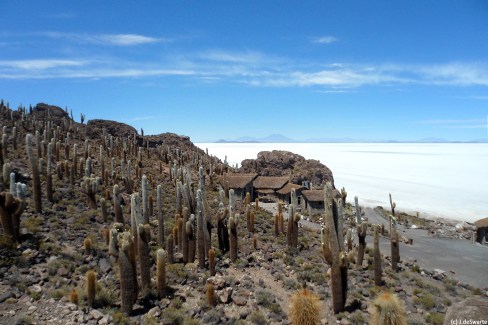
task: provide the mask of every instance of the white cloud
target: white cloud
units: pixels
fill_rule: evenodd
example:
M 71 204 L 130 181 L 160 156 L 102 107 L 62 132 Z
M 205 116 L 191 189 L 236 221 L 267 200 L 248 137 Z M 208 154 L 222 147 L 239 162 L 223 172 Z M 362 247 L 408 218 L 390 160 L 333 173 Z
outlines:
M 36 35 L 42 36 L 55 39 L 65 39 L 70 40 L 75 42 L 96 44 L 103 45 L 126 46 L 132 46 L 155 43 L 162 42 L 166 42 L 170 40 L 163 38 L 159 38 L 136 34 L 83 34 L 73 33 L 51 32 L 37 32 Z
M 77 67 L 85 65 L 88 62 L 81 60 L 69 60 L 47 59 L 35 59 L 31 60 L 12 60 L 0 61 L 0 67 L 4 67 L 25 70 L 41 70 L 62 67 Z
M 320 37 L 314 38 L 312 40 L 313 43 L 324 44 L 329 44 L 337 41 L 337 38 L 336 38 L 332 36 L 324 36 Z
M 123 46 L 128 46 L 146 44 L 159 42 L 161 39 L 141 35 L 133 34 L 108 34 L 104 35 L 95 36 L 94 39 L 99 39 L 100 41 L 109 43 L 114 45 Z

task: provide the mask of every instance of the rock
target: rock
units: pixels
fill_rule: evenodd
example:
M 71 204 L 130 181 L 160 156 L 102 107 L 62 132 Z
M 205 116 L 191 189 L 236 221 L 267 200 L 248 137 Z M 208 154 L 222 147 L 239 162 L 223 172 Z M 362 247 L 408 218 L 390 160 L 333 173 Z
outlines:
M 99 119 L 88 120 L 87 127 L 87 135 L 93 139 L 101 137 L 103 133 L 103 129 L 105 129 L 107 133 L 113 136 L 123 138 L 130 137 L 132 138 L 134 134 L 138 134 L 135 128 L 129 125 L 115 121 Z
M 212 277 L 210 277 L 207 279 L 207 283 L 212 283 L 217 290 L 219 290 L 225 287 L 226 283 L 225 279 L 221 276 L 220 275 L 216 275 Z
M 488 300 L 484 299 L 480 297 L 470 297 L 460 302 L 455 303 L 449 307 L 446 313 L 444 321 L 444 325 L 449 325 L 454 324 L 458 319 L 465 320 L 477 321 L 481 324 L 484 320 L 486 323 L 486 315 L 488 315 Z
M 7 292 L 0 294 L 0 303 L 2 303 L 6 301 L 7 299 L 12 298 L 16 298 L 16 295 L 12 292 Z
M 37 285 L 34 285 L 30 287 L 29 288 L 30 291 L 36 293 L 40 293 L 42 292 L 42 288 L 41 286 L 36 284 Z
M 99 266 L 100 270 L 104 273 L 108 273 L 111 269 L 111 266 L 109 262 L 105 258 L 101 258 L 99 262 Z
M 230 303 L 233 290 L 231 287 L 228 287 L 222 290 L 216 292 L 221 302 L 224 304 Z
M 310 181 L 314 184 L 321 185 L 328 181 L 334 182 L 331 170 L 326 166 L 320 163 L 319 161 L 311 159 L 307 160 L 302 156 L 286 151 L 272 150 L 274 151 L 265 151 L 259 152 L 256 159 L 247 159 L 242 161 L 239 172 L 248 173 L 252 173 L 256 172 L 263 176 L 290 176 L 291 172 L 291 178 L 293 183 L 300 184 L 304 180 Z
M 159 317 L 161 313 L 161 312 L 160 308 L 156 306 L 156 307 L 151 308 L 148 312 L 147 315 L 151 317 Z
M 97 321 L 101 319 L 102 317 L 103 319 L 104 314 L 96 309 L 91 309 L 89 313 L 90 316 Z

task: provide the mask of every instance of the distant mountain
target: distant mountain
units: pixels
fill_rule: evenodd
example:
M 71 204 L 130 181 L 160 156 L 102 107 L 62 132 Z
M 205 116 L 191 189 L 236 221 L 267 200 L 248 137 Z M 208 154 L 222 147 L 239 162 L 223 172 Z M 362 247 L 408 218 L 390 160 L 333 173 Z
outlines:
M 261 138 L 245 136 L 234 139 L 221 139 L 214 142 L 219 143 L 488 143 L 488 138 L 482 139 L 476 139 L 468 141 L 453 141 L 442 138 L 430 137 L 423 138 L 416 140 L 411 140 L 405 141 L 389 139 L 368 139 L 340 138 L 331 138 L 323 137 L 311 138 L 303 140 L 297 140 L 278 134 L 273 134 Z

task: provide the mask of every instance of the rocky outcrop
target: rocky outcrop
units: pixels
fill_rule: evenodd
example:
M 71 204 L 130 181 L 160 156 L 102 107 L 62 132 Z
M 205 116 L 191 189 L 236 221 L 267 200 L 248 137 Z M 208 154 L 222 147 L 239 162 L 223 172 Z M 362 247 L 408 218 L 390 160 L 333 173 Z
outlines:
M 198 151 L 201 154 L 205 153 L 201 149 L 197 147 L 191 142 L 190 137 L 167 132 L 168 133 L 163 133 L 158 135 L 154 135 L 144 136 L 144 141 L 149 143 L 149 147 L 156 147 L 157 145 L 164 144 L 170 147 L 179 147 L 188 150 Z
M 115 121 L 99 119 L 88 120 L 87 127 L 87 133 L 90 138 L 99 138 L 102 134 L 105 127 L 107 134 L 110 134 L 115 137 L 120 137 L 124 138 L 133 136 L 134 133 L 137 134 L 137 130 L 133 127 L 129 125 Z
M 48 115 L 49 114 L 52 120 L 58 122 L 64 118 L 70 118 L 69 114 L 65 110 L 60 107 L 43 103 L 38 103 L 33 109 L 32 115 L 33 114 L 36 118 L 37 120 L 41 120 L 45 119 Z
M 463 324 L 462 322 L 458 322 L 458 320 L 474 321 L 476 322 L 466 323 L 467 324 L 481 324 L 483 320 L 486 321 L 486 315 L 488 315 L 488 300 L 481 297 L 470 297 L 462 301 L 454 304 L 448 308 L 444 321 L 444 325 L 459 324 Z
M 323 185 L 328 181 L 334 182 L 332 172 L 328 167 L 316 160 L 310 159 L 306 159 L 302 156 L 291 152 L 274 150 L 272 151 L 264 151 L 257 154 L 257 159 L 247 159 L 241 162 L 242 167 L 239 170 L 239 172 L 248 173 L 257 173 L 263 176 L 289 176 L 291 172 L 291 178 L 294 183 L 301 184 L 302 181 L 310 181 L 315 185 Z

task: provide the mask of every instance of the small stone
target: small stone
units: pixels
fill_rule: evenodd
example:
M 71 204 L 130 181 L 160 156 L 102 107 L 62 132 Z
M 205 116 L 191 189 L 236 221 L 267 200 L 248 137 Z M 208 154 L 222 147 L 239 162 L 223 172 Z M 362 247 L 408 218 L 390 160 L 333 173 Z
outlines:
M 110 321 L 109 317 L 111 316 L 107 315 L 104 315 L 98 322 L 99 325 L 105 325 L 109 324 Z
M 225 279 L 221 276 L 219 275 L 215 275 L 217 276 L 210 277 L 207 279 L 207 283 L 212 283 L 217 290 L 221 289 L 225 287 L 226 283 Z
M 97 321 L 101 319 L 102 317 L 103 319 L 104 314 L 96 309 L 92 309 L 91 311 L 90 309 L 89 315 L 94 319 Z
M 99 262 L 99 265 L 100 269 L 103 273 L 107 273 L 111 270 L 111 266 L 105 258 L 101 258 Z
M 233 296 L 232 299 L 235 305 L 240 306 L 245 306 L 247 303 L 247 298 L 240 295 L 235 295 L 237 296 Z
M 223 290 L 218 291 L 217 294 L 218 295 L 221 302 L 225 304 L 229 303 L 231 300 L 231 298 L 233 290 L 231 287 L 228 287 Z
M 6 300 L 10 298 L 14 298 L 16 297 L 14 293 L 12 292 L 7 292 L 0 295 L 0 303 L 2 303 L 6 301 Z
M 29 289 L 31 292 L 37 293 L 41 293 L 42 292 L 42 288 L 41 286 L 36 284 L 36 285 L 31 286 Z
M 159 317 L 161 313 L 161 312 L 160 308 L 156 306 L 156 307 L 151 308 L 148 312 L 147 315 L 151 317 Z

